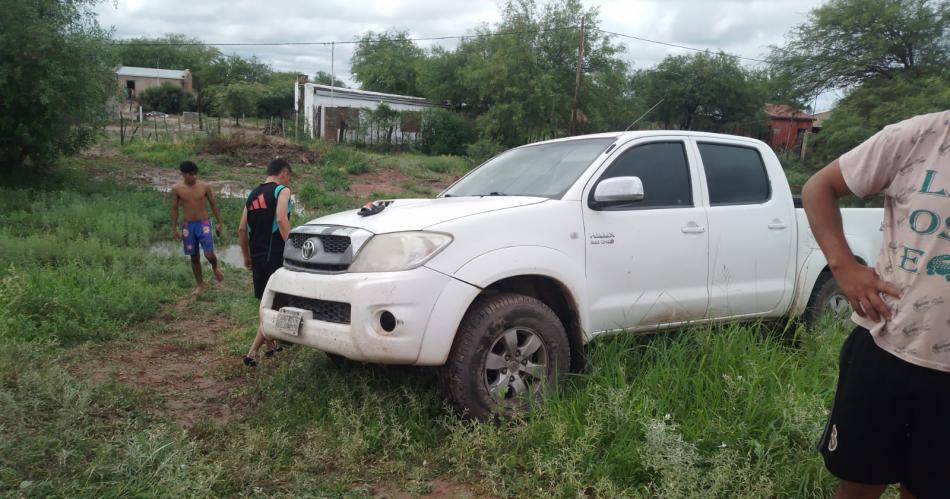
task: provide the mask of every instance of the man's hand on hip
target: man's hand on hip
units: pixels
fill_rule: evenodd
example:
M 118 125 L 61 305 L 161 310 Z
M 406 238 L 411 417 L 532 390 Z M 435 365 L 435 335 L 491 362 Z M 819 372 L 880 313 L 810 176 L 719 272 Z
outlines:
M 877 323 L 883 318 L 889 321 L 892 317 L 891 311 L 882 299 L 882 292 L 900 299 L 900 291 L 893 286 L 883 281 L 873 269 L 857 262 L 855 262 L 833 272 L 835 280 L 842 291 L 847 297 L 853 309 L 859 316 L 869 318 Z

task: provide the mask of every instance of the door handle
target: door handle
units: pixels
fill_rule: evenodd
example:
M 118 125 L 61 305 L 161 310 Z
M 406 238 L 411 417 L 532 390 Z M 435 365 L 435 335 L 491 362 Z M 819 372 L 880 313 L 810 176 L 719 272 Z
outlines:
M 705 227 L 700 226 L 694 222 L 690 222 L 686 226 L 681 228 L 682 233 L 687 234 L 699 234 L 705 232 Z
M 788 226 L 789 225 L 777 219 L 774 219 L 768 226 L 769 229 L 774 230 L 782 230 L 787 228 Z

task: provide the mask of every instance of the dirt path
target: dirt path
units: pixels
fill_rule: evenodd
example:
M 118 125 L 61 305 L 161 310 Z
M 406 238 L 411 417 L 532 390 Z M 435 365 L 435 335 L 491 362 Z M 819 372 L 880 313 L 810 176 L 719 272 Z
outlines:
M 86 371 L 86 375 L 95 383 L 112 379 L 130 386 L 147 390 L 159 396 L 163 403 L 160 414 L 189 428 L 203 419 L 222 424 L 235 419 L 241 419 L 253 409 L 257 399 L 242 398 L 234 396 L 247 381 L 240 358 L 228 355 L 222 334 L 235 324 L 224 318 L 186 315 L 190 298 L 179 302 L 156 320 L 168 326 L 166 330 L 136 342 L 133 347 L 111 351 Z

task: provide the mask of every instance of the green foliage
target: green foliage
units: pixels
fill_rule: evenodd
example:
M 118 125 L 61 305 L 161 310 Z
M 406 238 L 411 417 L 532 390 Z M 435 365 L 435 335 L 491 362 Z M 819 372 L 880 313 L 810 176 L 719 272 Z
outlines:
M 186 36 L 181 34 L 169 34 L 162 37 L 152 38 L 139 37 L 116 42 L 112 47 L 111 57 L 115 65 L 184 70 L 189 69 L 196 78 L 202 75 L 202 71 L 222 56 L 220 50 L 212 46 L 202 45 L 200 39 Z
M 446 155 L 444 154 L 460 155 L 464 154 L 467 146 L 476 140 L 476 133 L 473 122 L 460 114 L 439 108 L 425 110 L 422 115 L 421 134 L 421 143 L 420 150 L 428 154 Z
M 795 27 L 786 37 L 788 41 L 784 47 L 772 47 L 770 61 L 777 70 L 785 73 L 788 79 L 796 83 L 800 95 L 815 95 L 829 89 L 851 87 L 869 78 L 882 76 L 889 77 L 902 73 L 917 75 L 944 70 L 950 63 L 950 52 L 948 48 L 948 27 L 950 23 L 950 3 L 940 0 L 832 0 L 813 10 L 806 22 Z
M 52 340 L 61 344 L 106 340 L 122 334 L 123 326 L 146 319 L 154 314 L 156 304 L 166 300 L 175 289 L 188 284 L 188 270 L 183 266 L 171 273 L 164 261 L 150 256 L 147 251 L 148 244 L 167 232 L 167 206 L 161 196 L 70 177 L 68 190 L 50 190 L 22 187 L 0 188 L 5 216 L 0 226 L 0 334 L 3 340 Z
M 218 57 L 209 62 L 199 73 L 202 80 L 202 84 L 207 87 L 222 85 L 229 85 L 237 83 L 264 83 L 269 81 L 273 72 L 269 65 L 260 61 L 255 55 L 248 59 L 235 55 Z
M 333 86 L 343 88 L 347 88 L 344 82 L 338 78 L 333 77 L 331 74 L 324 71 L 317 71 L 313 78 L 312 82 L 318 84 Z
M 215 88 L 212 94 L 212 99 L 213 107 L 218 113 L 230 116 L 234 119 L 236 125 L 240 125 L 239 119 L 245 115 L 254 114 L 260 98 L 264 93 L 265 89 L 263 85 L 254 83 L 239 82 L 220 86 Z
M 311 209 L 315 210 L 317 214 L 329 214 L 356 208 L 359 204 L 359 202 L 339 192 L 330 192 L 313 183 L 306 182 L 296 191 L 296 195 L 304 205 Z
M 352 73 L 363 89 L 373 91 L 405 95 L 419 95 L 417 84 L 417 65 L 425 56 L 425 52 L 411 41 L 407 32 L 393 30 L 380 33 L 370 31 L 363 35 L 356 48 L 352 57 L 351 66 Z
M 106 120 L 106 105 L 109 97 L 118 95 L 115 78 L 107 56 L 107 33 L 100 28 L 92 9 L 98 2 L 94 0 L 81 0 L 70 2 L 51 0 L 25 0 L 16 2 L 5 2 L 0 12 L 0 58 L 3 62 L 0 66 L 0 162 L 4 167 L 19 166 L 28 161 L 38 164 L 51 162 L 62 154 L 71 154 L 92 143 Z
M 194 97 L 191 93 L 185 91 L 180 85 L 176 85 L 165 81 L 162 85 L 150 87 L 141 92 L 138 97 L 143 106 L 146 111 L 159 111 L 170 114 L 179 114 L 184 111 L 194 109 L 195 104 Z
M 492 157 L 504 151 L 505 147 L 496 141 L 489 139 L 481 139 L 467 146 L 466 152 L 467 156 L 472 160 L 475 165 L 480 164 L 486 161 Z
M 815 146 L 817 166 L 823 166 L 859 144 L 887 125 L 921 114 L 950 109 L 950 70 L 938 75 L 922 77 L 913 77 L 909 74 L 890 77 L 877 77 L 869 79 L 851 92 L 839 102 L 830 116 L 824 123 L 821 134 L 816 135 Z
M 660 104 L 644 119 L 661 123 L 663 127 L 688 130 L 731 131 L 740 128 L 747 130 L 764 126 L 767 118 L 762 110 L 764 98 L 750 74 L 740 66 L 736 58 L 721 52 L 717 54 L 702 53 L 679 56 L 668 56 L 655 68 L 638 72 L 637 83 L 642 93 L 643 105 L 650 107 Z
M 337 192 L 346 191 L 349 187 L 349 182 L 347 178 L 348 169 L 343 170 L 329 166 L 323 168 L 321 171 L 321 175 L 322 185 L 325 190 Z

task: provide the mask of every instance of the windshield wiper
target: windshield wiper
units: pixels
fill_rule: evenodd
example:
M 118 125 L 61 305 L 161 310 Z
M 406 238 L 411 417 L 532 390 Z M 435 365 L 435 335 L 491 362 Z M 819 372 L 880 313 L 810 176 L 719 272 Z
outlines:
M 491 196 L 507 196 L 507 194 L 501 192 L 495 191 L 493 191 L 486 195 Z

